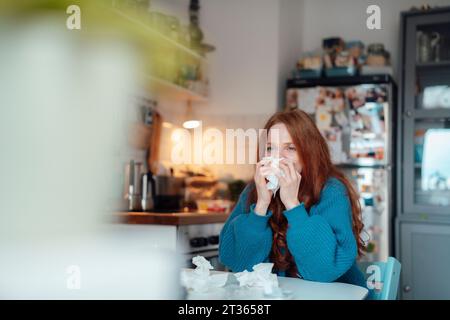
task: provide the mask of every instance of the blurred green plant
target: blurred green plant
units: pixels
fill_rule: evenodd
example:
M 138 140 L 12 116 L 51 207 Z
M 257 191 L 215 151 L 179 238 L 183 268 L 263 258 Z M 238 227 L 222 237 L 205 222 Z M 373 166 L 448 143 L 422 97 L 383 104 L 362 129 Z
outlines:
M 6 21 L 11 27 L 18 26 L 29 21 L 37 19 L 52 19 L 57 23 L 61 22 L 61 28 L 66 29 L 66 20 L 71 15 L 65 12 L 70 5 L 79 5 L 81 12 L 81 30 L 67 30 L 67 37 L 84 37 L 96 41 L 115 39 L 126 42 L 136 48 L 136 53 L 141 63 L 142 76 L 155 76 L 174 83 L 182 83 L 180 77 L 184 66 L 196 67 L 199 63 L 201 58 L 189 49 L 173 40 L 152 27 L 152 17 L 147 5 L 131 5 L 132 1 L 101 0 L 4 0 L 0 2 L 0 17 L 2 21 Z

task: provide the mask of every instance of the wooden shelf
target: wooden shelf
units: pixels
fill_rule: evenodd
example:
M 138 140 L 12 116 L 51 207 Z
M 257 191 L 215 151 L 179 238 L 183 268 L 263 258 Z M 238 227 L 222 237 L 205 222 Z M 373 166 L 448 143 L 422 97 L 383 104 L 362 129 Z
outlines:
M 348 169 L 356 168 L 354 169 L 360 168 L 364 168 L 383 169 L 389 166 L 388 165 L 387 163 L 381 160 L 378 160 L 370 158 L 364 159 L 365 158 L 361 158 L 359 159 L 355 159 L 352 161 L 337 163 L 335 163 L 335 166 L 341 168 L 350 168 Z
M 446 61 L 432 62 L 418 62 L 416 63 L 416 67 L 421 68 L 440 67 L 450 67 L 450 60 L 444 60 Z
M 432 109 L 415 109 L 413 112 L 413 117 L 418 120 L 423 119 L 436 119 L 441 120 L 450 119 L 450 109 L 444 108 L 434 108 Z
M 207 62 L 206 58 L 197 52 L 190 48 L 178 42 L 163 34 L 149 25 L 142 21 L 137 18 L 133 17 L 122 11 L 113 8 L 111 11 L 120 17 L 133 24 L 134 24 L 146 32 L 147 32 L 149 37 L 158 39 L 191 56 L 192 57 L 197 59 L 205 63 Z
M 174 98 L 178 100 L 184 101 L 201 102 L 207 102 L 208 98 L 198 93 L 183 87 L 175 84 L 169 81 L 152 76 L 147 75 L 145 78 L 151 88 L 152 89 L 159 94 L 169 95 Z
M 151 26 L 151 25 L 144 20 L 149 17 L 148 13 L 141 13 L 129 12 L 115 8 L 111 8 L 110 12 L 121 26 L 123 30 L 127 30 L 138 37 L 139 43 L 143 44 L 145 50 L 149 50 L 147 55 L 152 56 L 154 48 L 153 43 L 157 46 L 168 46 L 174 50 L 186 54 L 191 59 L 195 60 L 195 63 L 206 64 L 207 62 L 206 58 L 191 48 L 167 36 Z M 169 96 L 179 101 L 202 102 L 207 102 L 208 98 L 200 93 L 166 80 L 155 75 L 147 74 L 142 74 L 142 84 L 152 90 L 158 95 L 162 95 Z

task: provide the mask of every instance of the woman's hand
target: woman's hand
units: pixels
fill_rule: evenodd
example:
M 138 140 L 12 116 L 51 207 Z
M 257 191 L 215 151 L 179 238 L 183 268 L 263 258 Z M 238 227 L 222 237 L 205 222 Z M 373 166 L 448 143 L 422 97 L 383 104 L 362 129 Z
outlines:
M 280 198 L 287 210 L 291 209 L 298 205 L 299 205 L 298 194 L 300 183 L 302 178 L 300 173 L 295 169 L 292 161 L 288 159 L 282 159 L 280 162 L 280 168 L 284 174 L 284 176 L 280 174 L 277 175 L 279 179 L 280 187 Z
M 271 169 L 263 166 L 266 164 L 262 161 L 257 163 L 256 168 L 254 179 L 256 187 L 257 193 L 257 203 L 254 211 L 259 215 L 266 215 L 267 210 L 271 201 L 273 193 L 272 191 L 267 189 L 267 183 L 265 177 L 267 175 L 267 171 Z

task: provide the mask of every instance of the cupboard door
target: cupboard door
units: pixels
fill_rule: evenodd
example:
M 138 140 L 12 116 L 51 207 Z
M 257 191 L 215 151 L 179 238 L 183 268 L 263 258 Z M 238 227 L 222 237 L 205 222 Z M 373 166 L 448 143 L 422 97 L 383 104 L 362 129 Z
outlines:
M 441 224 L 400 222 L 400 241 L 401 245 L 400 260 L 402 264 L 400 292 L 402 299 L 450 299 L 450 224 Z
M 405 175 L 405 189 L 409 192 L 404 196 L 411 211 L 429 212 L 440 215 L 446 214 L 450 218 L 450 119 L 433 119 L 429 118 L 414 121 L 414 134 L 413 147 L 408 154 L 410 158 L 413 158 L 413 175 Z
M 406 214 L 420 215 L 427 219 L 428 215 L 441 217 L 445 215 L 450 219 L 450 73 L 450 12 L 432 14 L 424 16 L 415 16 L 408 18 L 406 25 L 405 68 L 403 103 L 404 126 L 402 151 L 403 155 L 403 180 L 403 207 Z

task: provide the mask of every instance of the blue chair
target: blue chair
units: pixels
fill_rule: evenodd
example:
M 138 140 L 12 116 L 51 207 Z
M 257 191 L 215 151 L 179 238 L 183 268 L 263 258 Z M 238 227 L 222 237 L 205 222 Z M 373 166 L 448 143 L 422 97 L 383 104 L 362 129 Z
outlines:
M 365 277 L 369 291 L 368 295 L 366 299 L 371 300 L 396 300 L 399 285 L 401 266 L 400 262 L 396 259 L 390 256 L 386 262 L 361 262 L 357 264 Z

